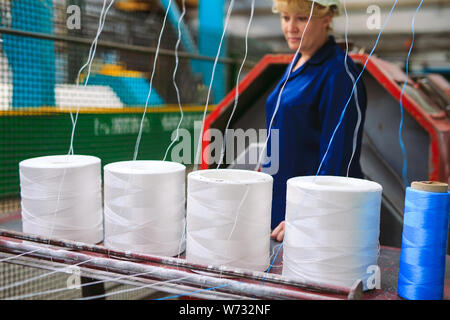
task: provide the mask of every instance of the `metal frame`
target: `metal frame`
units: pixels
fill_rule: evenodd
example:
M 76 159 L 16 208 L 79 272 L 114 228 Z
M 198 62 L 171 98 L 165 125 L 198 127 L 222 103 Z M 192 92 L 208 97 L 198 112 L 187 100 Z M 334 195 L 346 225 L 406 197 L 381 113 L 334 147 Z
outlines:
M 67 266 L 82 263 L 81 274 L 90 278 L 101 278 L 108 274 L 112 279 L 118 275 L 133 276 L 133 281 L 145 285 L 152 281 L 155 283 L 169 280 L 173 283 L 183 287 L 183 291 L 189 291 L 209 288 L 220 287 L 210 293 L 216 295 L 218 293 L 235 295 L 247 298 L 270 299 L 304 299 L 309 300 L 362 299 L 362 281 L 356 281 L 353 287 L 349 288 L 318 283 L 298 281 L 285 278 L 280 275 L 214 266 L 207 266 L 189 263 L 182 259 L 145 255 L 114 250 L 99 246 L 65 240 L 52 239 L 11 231 L 0 229 L 0 252 L 7 254 L 24 254 L 26 261 L 18 257 L 17 263 L 38 267 L 49 268 L 49 262 L 63 264 Z M 174 292 L 167 289 L 166 284 L 156 285 L 161 291 Z M 15 258 L 8 263 L 16 263 Z M 206 291 L 202 294 L 210 296 Z M 146 275 L 135 276 L 142 273 Z
M 64 36 L 42 33 L 19 30 L 4 27 L 0 27 L 0 34 L 6 34 L 47 40 L 51 40 L 61 42 L 72 43 L 89 46 L 92 44 L 92 40 L 79 37 L 68 36 Z M 123 44 L 115 42 L 100 40 L 98 40 L 97 45 L 99 47 L 148 54 L 156 55 L 157 48 L 134 45 Z M 191 59 L 205 61 L 214 61 L 216 57 L 213 57 L 197 54 L 187 52 L 179 51 L 177 56 L 181 59 Z M 240 65 L 243 60 L 228 58 L 219 58 L 217 62 L 225 64 L 235 64 Z M 171 50 L 160 48 L 158 55 L 164 56 L 175 57 L 176 53 L 174 50 Z M 247 67 L 251 67 L 256 64 L 248 59 L 245 64 Z

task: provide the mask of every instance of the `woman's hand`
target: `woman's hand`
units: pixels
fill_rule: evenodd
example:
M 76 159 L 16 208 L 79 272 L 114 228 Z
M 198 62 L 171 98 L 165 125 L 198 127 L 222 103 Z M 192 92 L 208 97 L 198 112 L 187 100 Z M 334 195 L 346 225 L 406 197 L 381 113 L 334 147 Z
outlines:
M 273 238 L 280 242 L 283 241 L 284 236 L 285 232 L 285 221 L 283 221 L 272 231 L 271 238 Z

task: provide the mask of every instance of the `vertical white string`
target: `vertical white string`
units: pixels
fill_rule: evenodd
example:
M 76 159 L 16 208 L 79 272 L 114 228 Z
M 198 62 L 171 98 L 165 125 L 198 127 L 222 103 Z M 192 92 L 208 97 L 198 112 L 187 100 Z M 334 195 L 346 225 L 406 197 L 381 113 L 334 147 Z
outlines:
M 349 19 L 346 6 L 346 0 L 343 0 L 344 10 L 346 18 L 345 29 L 345 39 L 346 47 L 345 58 L 344 62 L 346 71 L 352 82 L 353 87 L 355 87 L 354 97 L 358 113 L 358 118 L 354 133 L 353 140 L 353 147 L 351 156 L 348 165 L 346 175 L 348 178 L 351 165 L 356 151 L 358 135 L 359 129 L 361 124 L 362 116 L 360 105 L 359 106 L 358 91 L 355 79 L 353 75 L 350 71 L 348 65 L 348 54 L 349 50 L 348 39 Z
M 134 162 L 137 158 L 141 139 L 143 130 L 143 126 L 145 118 L 147 111 L 149 100 L 151 96 L 153 84 L 153 80 L 156 72 L 156 68 L 160 49 L 162 37 L 165 27 L 169 11 L 170 11 L 172 0 L 170 0 L 166 10 L 161 30 L 159 35 L 156 52 L 155 53 L 154 63 L 149 86 L 149 90 L 147 98 L 144 109 L 144 112 L 141 120 L 140 127 L 135 147 L 135 149 L 133 158 Z
M 215 72 L 218 61 L 222 47 L 223 42 L 229 22 L 231 14 L 234 4 L 235 0 L 231 0 L 228 8 L 224 27 L 219 45 L 217 53 L 215 59 L 212 72 L 205 106 L 203 115 L 202 124 L 200 132 L 198 141 L 198 145 L 196 155 L 194 161 L 194 171 L 198 171 L 198 164 L 201 163 L 201 157 L 200 157 L 203 138 L 204 124 L 207 110 L 209 103 L 212 87 L 214 79 Z
M 181 23 L 186 13 L 186 11 L 185 0 L 183 0 L 182 3 L 182 13 L 178 21 L 178 39 L 175 48 L 175 55 L 176 63 L 173 74 L 173 79 L 172 77 L 174 87 L 176 91 L 177 99 L 180 111 L 180 115 L 181 115 L 176 131 L 176 136 L 168 147 L 165 153 L 163 160 L 164 161 L 166 160 L 168 153 L 170 149 L 177 140 L 178 142 L 179 134 L 179 130 L 184 117 L 183 110 L 181 102 L 180 93 L 178 86 L 176 82 L 176 75 L 178 70 L 179 62 L 179 57 L 178 53 L 179 47 L 181 40 Z
M 255 8 L 255 0 L 252 0 L 251 7 L 251 11 L 249 20 L 246 31 L 245 38 L 245 53 L 244 58 L 241 64 L 236 81 L 236 88 L 234 104 L 232 112 L 229 118 L 228 122 L 224 131 L 224 138 L 220 156 L 219 162 L 216 169 L 219 169 L 222 163 L 225 152 L 226 146 L 226 142 L 227 132 L 230 125 L 236 109 L 238 104 L 239 94 L 239 86 L 241 74 L 246 61 L 248 56 L 248 43 L 249 33 L 254 14 Z
M 106 1 L 108 0 L 103 0 L 103 6 L 100 13 L 98 29 L 95 37 L 91 45 L 86 63 L 82 66 L 78 72 L 76 83 L 76 87 L 79 88 L 79 82 L 81 75 L 82 71 L 88 66 L 88 71 L 83 87 L 87 86 L 90 76 L 92 63 L 96 52 L 98 39 L 103 29 L 107 14 L 109 10 L 113 4 L 115 0 L 111 0 L 110 4 L 108 6 L 105 11 Z M 73 144 L 76 127 L 79 114 L 80 105 L 78 103 L 75 119 L 73 117 L 72 108 L 69 109 L 72 123 L 72 131 L 71 135 L 70 146 L 68 154 L 74 154 Z

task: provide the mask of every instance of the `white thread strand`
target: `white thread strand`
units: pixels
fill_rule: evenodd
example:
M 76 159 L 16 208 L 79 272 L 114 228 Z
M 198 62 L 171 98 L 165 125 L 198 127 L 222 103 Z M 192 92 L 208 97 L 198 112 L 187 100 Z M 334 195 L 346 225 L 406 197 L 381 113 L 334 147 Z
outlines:
M 223 42 L 229 22 L 231 14 L 234 4 L 235 0 L 231 0 L 227 12 L 224 28 L 219 45 L 217 53 L 215 59 L 212 72 L 208 91 L 207 98 L 204 110 L 201 129 L 197 146 L 197 150 L 196 155 L 194 161 L 194 171 L 198 171 L 198 164 L 202 162 L 202 160 L 200 156 L 203 137 L 204 125 L 207 110 L 209 103 L 212 87 L 214 79 L 215 72 L 220 54 Z
M 273 179 L 270 175 L 252 171 L 229 169 L 212 169 L 192 172 L 188 175 L 188 191 L 186 253 L 186 259 L 191 262 L 209 265 L 222 265 L 243 268 L 252 270 L 263 271 L 268 267 L 270 251 L 270 215 Z
M 241 64 L 236 81 L 236 91 L 234 104 L 232 112 L 227 123 L 226 127 L 224 131 L 224 141 L 222 146 L 221 153 L 218 165 L 217 164 L 217 169 L 219 169 L 222 163 L 225 151 L 226 145 L 226 133 L 230 125 L 236 109 L 238 104 L 239 96 L 239 86 L 241 74 L 246 61 L 248 56 L 248 43 L 249 33 L 254 14 L 255 4 L 255 0 L 252 0 L 251 7 L 251 11 L 249 20 L 246 31 L 245 40 L 245 53 L 244 58 Z
M 286 230 L 283 257 L 283 276 L 350 287 L 356 280 L 361 279 L 366 290 L 367 281 L 371 274 L 367 271 L 369 266 L 377 265 L 381 199 L 382 187 L 377 183 L 360 179 L 328 176 L 293 177 L 287 182 Z
M 124 277 L 120 277 L 116 278 L 111 278 L 107 280 L 102 280 L 81 284 L 75 288 L 64 287 L 45 291 L 41 291 L 33 293 L 23 295 L 19 296 L 15 296 L 6 298 L 3 300 L 18 300 L 30 298 L 49 294 L 61 292 L 69 290 L 75 290 L 80 289 L 83 287 L 110 281 L 112 282 L 118 280 L 119 280 Z M 55 270 L 51 272 L 64 273 L 64 272 L 59 270 Z M 136 276 L 140 276 L 138 275 L 130 275 L 129 277 Z
M 346 0 L 343 0 L 344 4 L 344 10 L 346 18 L 345 29 L 345 35 L 346 51 L 345 58 L 344 62 L 346 71 L 351 80 L 354 88 L 355 86 L 354 97 L 358 113 L 358 118 L 354 133 L 353 139 L 353 143 L 352 154 L 348 164 L 346 176 L 348 177 L 350 169 L 356 150 L 357 144 L 358 134 L 362 119 L 362 115 L 358 97 L 358 91 L 355 79 L 353 75 L 350 71 L 348 65 L 348 54 L 349 50 L 348 41 L 348 36 L 349 22 L 348 15 L 346 7 Z
M 158 286 L 162 284 L 171 283 L 190 278 L 190 276 L 180 278 L 163 281 L 160 281 L 155 283 L 139 286 L 138 286 L 134 288 L 125 289 L 109 293 L 105 293 L 105 294 L 87 297 L 75 299 L 76 300 L 91 300 L 110 296 L 122 293 L 125 293 L 144 289 L 153 287 Z
M 182 106 L 181 101 L 180 92 L 178 86 L 176 82 L 176 75 L 178 70 L 179 62 L 179 56 L 178 52 L 181 41 L 181 23 L 186 13 L 185 0 L 182 0 L 182 13 L 179 19 L 178 24 L 178 39 L 175 48 L 175 58 L 176 62 L 172 78 L 174 87 L 176 91 L 177 99 L 180 111 L 181 116 L 176 130 L 176 136 L 170 144 L 167 149 L 164 156 L 163 161 L 165 161 L 167 157 L 168 153 L 170 149 L 177 140 L 178 142 L 179 134 L 179 130 L 183 120 L 184 115 Z
M 150 80 L 149 87 L 149 91 L 145 105 L 144 112 L 141 120 L 140 127 L 135 147 L 135 151 L 134 153 L 133 160 L 136 160 L 138 155 L 140 143 L 142 135 L 144 122 L 148 107 L 149 100 L 151 96 L 154 76 L 155 76 L 157 63 L 161 44 L 162 36 L 164 32 L 167 19 L 170 8 L 171 8 L 172 0 L 170 0 L 167 8 L 165 14 L 162 27 L 159 35 L 154 61 L 153 68 Z
M 96 51 L 98 39 L 103 29 L 107 14 L 109 10 L 113 4 L 115 0 L 111 0 L 110 4 L 108 6 L 105 11 L 106 0 L 104 0 L 102 9 L 100 14 L 98 30 L 89 50 L 88 59 L 86 63 L 82 66 L 78 72 L 76 83 L 76 87 L 79 87 L 79 81 L 82 71 L 88 66 L 88 72 L 84 83 L 84 87 L 87 86 L 91 71 L 91 67 Z M 73 117 L 72 108 L 69 109 L 72 122 L 72 130 L 71 137 L 70 146 L 68 154 L 74 154 L 73 144 L 74 138 L 79 112 L 80 107 L 78 103 L 75 119 Z
M 63 270 L 67 270 L 74 267 L 74 266 L 78 266 L 89 262 L 97 258 L 92 258 L 85 261 L 80 262 L 75 264 L 64 267 L 60 269 L 56 270 L 46 273 L 33 277 L 20 281 L 15 282 L 6 286 L 4 286 L 0 287 L 0 292 L 5 290 L 19 286 L 42 278 L 50 276 L 50 275 L 62 272 L 66 272 Z M 37 249 L 39 250 L 35 250 L 28 252 L 28 253 L 37 251 L 42 249 Z M 13 258 L 17 257 L 18 256 L 14 256 Z
M 0 263 L 3 262 L 15 259 L 16 258 L 29 254 L 36 252 L 42 249 L 40 248 L 35 250 L 34 250 L 20 254 L 16 255 L 6 258 L 0 259 Z
M 69 290 L 78 290 L 84 287 L 107 282 L 116 282 L 119 280 L 146 275 L 152 272 L 143 272 L 145 273 L 140 273 L 128 275 L 121 276 L 113 278 L 109 278 L 106 280 L 100 280 L 92 282 L 86 283 L 81 284 L 75 288 L 64 287 L 55 289 L 28 294 L 19 296 L 9 297 L 4 300 L 17 300 L 24 299 L 50 294 L 61 292 Z M 146 288 L 150 285 L 142 285 L 144 286 L 139 286 L 135 288 L 128 289 L 102 294 L 104 295 L 91 296 L 83 298 L 79 298 L 75 300 L 85 300 L 96 299 L 113 295 L 120 293 L 123 293 L 140 289 Z M 167 281 L 158 282 L 154 284 L 150 284 L 153 286 L 158 284 L 180 280 L 185 278 L 175 279 Z M 65 272 L 60 270 L 53 270 L 56 272 Z

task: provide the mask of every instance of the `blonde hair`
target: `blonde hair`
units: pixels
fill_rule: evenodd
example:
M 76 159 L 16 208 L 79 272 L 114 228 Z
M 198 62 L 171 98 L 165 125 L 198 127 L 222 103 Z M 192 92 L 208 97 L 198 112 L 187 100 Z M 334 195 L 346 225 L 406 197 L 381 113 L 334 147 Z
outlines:
M 309 15 L 311 11 L 311 6 L 314 5 L 312 17 L 316 17 L 321 18 L 330 15 L 334 16 L 338 15 L 338 7 L 334 5 L 328 6 L 324 6 L 310 0 L 273 0 L 273 4 L 272 11 L 275 13 L 279 13 L 282 11 L 293 12 L 310 16 Z

